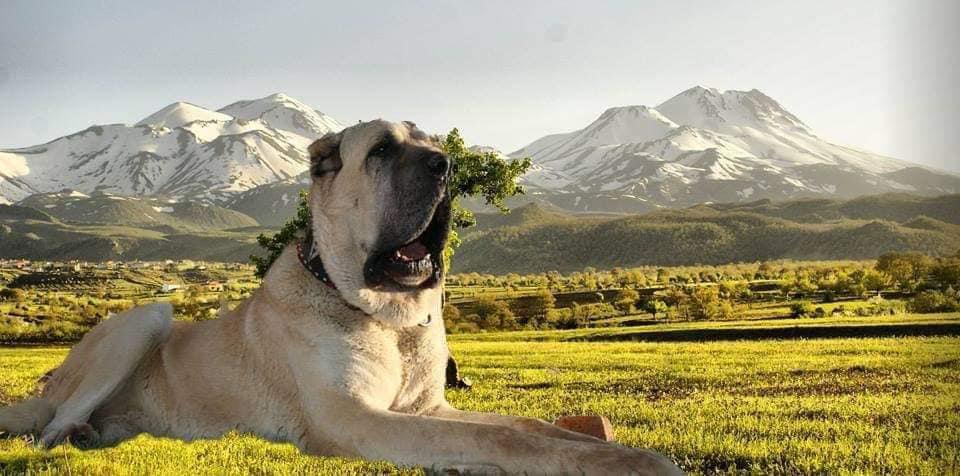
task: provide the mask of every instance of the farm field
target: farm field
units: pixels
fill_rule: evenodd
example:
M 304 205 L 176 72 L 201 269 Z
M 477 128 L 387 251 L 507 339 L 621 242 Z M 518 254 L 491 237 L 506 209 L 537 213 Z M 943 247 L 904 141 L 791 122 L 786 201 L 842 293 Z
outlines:
M 660 324 L 631 328 L 509 332 L 449 336 L 452 350 L 475 387 L 469 390 L 449 390 L 448 399 L 461 408 L 532 416 L 550 420 L 563 414 L 604 414 L 612 420 L 619 442 L 652 448 L 672 457 L 691 474 L 746 473 L 777 474 L 818 473 L 957 474 L 960 470 L 960 314 L 950 314 L 732 322 Z M 222 439 L 187 443 L 143 436 L 114 448 L 82 452 L 66 446 L 44 453 L 20 438 L 0 440 L 0 473 L 114 474 L 277 473 L 419 473 L 420 469 L 403 469 L 384 463 L 302 456 L 291 445 L 271 444 L 246 435 L 230 435 Z M 58 364 L 68 350 L 64 347 L 0 347 L 0 398 L 5 404 L 28 395 L 38 377 Z M 786 332 L 763 335 L 749 329 L 817 329 L 815 338 Z M 683 339 L 657 339 L 681 330 Z M 849 337 L 859 329 L 874 337 Z M 871 326 L 889 330 L 870 334 Z

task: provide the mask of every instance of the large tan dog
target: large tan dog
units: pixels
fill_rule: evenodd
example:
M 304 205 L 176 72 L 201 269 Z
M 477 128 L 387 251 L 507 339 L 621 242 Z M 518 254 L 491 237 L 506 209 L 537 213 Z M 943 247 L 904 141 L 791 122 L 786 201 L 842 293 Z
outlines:
M 172 322 L 172 308 L 166 304 L 143 306 L 112 317 L 92 330 L 72 351 L 38 397 L 0 411 L 0 430 L 17 434 L 38 433 L 48 448 L 68 440 L 81 447 L 111 445 L 141 433 L 185 439 L 213 438 L 233 430 L 252 433 L 274 441 L 290 441 L 309 454 L 360 457 L 439 469 L 536 474 L 672 474 L 680 471 L 669 461 L 656 453 L 610 444 L 533 419 L 460 411 L 444 400 L 444 374 L 448 351 L 441 319 L 442 255 L 451 206 L 445 192 L 451 164 L 432 140 L 411 123 L 398 124 L 377 120 L 325 136 L 310 147 L 312 234 L 297 246 L 288 247 L 270 269 L 260 289 L 247 301 L 215 320 L 197 323 Z

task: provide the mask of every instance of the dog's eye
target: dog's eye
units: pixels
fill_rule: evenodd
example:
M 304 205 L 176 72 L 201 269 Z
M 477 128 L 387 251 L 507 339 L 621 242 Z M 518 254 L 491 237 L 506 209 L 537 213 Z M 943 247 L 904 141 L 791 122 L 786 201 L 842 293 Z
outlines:
M 394 143 L 391 139 L 385 138 L 375 145 L 371 150 L 370 155 L 373 156 L 383 157 L 389 154 L 393 149 Z

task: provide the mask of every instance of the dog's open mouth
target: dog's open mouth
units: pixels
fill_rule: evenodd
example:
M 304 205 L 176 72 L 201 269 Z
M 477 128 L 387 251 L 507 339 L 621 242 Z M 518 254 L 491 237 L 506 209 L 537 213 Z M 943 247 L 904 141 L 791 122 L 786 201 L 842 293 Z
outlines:
M 374 256 L 368 263 L 365 275 L 368 285 L 399 291 L 408 291 L 412 289 L 432 287 L 438 283 L 441 276 L 443 264 L 442 255 L 446 240 L 450 209 L 449 201 L 445 198 L 437 206 L 429 223 L 421 234 L 404 244 Z
M 393 254 L 386 257 L 384 269 L 386 273 L 394 280 L 403 285 L 417 284 L 430 276 L 433 272 L 432 254 L 419 238 L 414 241 L 395 250 Z

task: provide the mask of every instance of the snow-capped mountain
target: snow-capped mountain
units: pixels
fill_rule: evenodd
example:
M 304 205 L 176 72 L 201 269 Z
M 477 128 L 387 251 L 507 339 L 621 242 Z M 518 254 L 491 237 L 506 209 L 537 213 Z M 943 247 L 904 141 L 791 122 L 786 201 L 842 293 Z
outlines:
M 513 157 L 531 156 L 535 164 L 523 180 L 531 191 L 566 209 L 598 211 L 640 211 L 663 206 L 682 206 L 705 202 L 734 202 L 761 198 L 782 199 L 809 196 L 849 197 L 866 193 L 893 191 L 935 194 L 960 192 L 960 177 L 925 169 L 925 173 L 902 173 L 919 167 L 891 158 L 830 143 L 814 134 L 803 122 L 761 91 L 720 91 L 697 86 L 683 92 L 655 107 L 630 106 L 610 108 L 585 128 L 568 133 L 548 135 L 509 155 Z M 929 181 L 931 175 L 943 178 Z
M 98 125 L 38 146 L 0 151 L 0 202 L 15 202 L 33 194 L 70 189 L 85 193 L 97 191 L 136 196 L 160 195 L 222 202 L 245 190 L 295 177 L 309 168 L 305 151 L 309 143 L 325 133 L 344 128 L 339 122 L 283 94 L 275 94 L 260 99 L 240 101 L 215 111 L 185 102 L 178 102 L 165 107 L 133 125 L 118 124 Z
M 960 193 L 960 177 L 826 141 L 774 100 L 757 90 L 725 92 L 696 86 L 654 107 L 630 106 L 610 108 L 581 130 L 542 137 L 509 156 L 532 156 L 534 164 L 523 180 L 530 196 L 573 211 L 637 212 L 662 207 L 679 207 L 705 202 L 728 202 L 822 196 L 839 198 L 893 191 L 928 194 Z M 339 122 L 282 93 L 258 99 L 237 101 L 216 111 L 185 102 L 172 103 L 132 125 L 116 124 L 98 125 L 38 146 L 0 151 L 0 203 L 20 201 L 31 195 L 67 189 L 86 194 L 101 192 L 124 196 L 141 196 L 215 203 L 247 213 L 264 224 L 277 225 L 294 209 L 297 191 L 305 187 L 308 162 L 305 152 L 309 142 L 324 134 L 344 128 Z
M 309 138 L 316 138 L 328 132 L 341 130 L 344 126 L 334 119 L 282 93 L 278 93 L 259 100 L 247 100 L 239 101 L 221 108 L 218 112 L 240 119 L 249 121 L 259 119 L 269 124 L 274 128 L 294 133 Z

